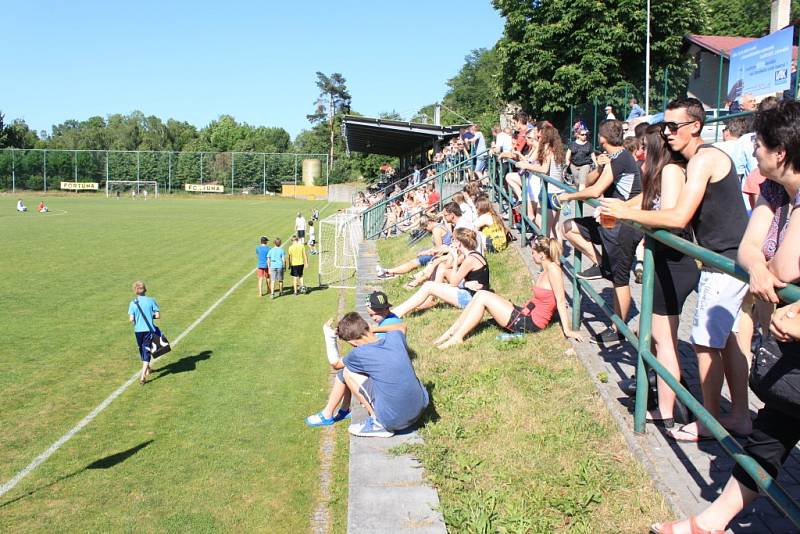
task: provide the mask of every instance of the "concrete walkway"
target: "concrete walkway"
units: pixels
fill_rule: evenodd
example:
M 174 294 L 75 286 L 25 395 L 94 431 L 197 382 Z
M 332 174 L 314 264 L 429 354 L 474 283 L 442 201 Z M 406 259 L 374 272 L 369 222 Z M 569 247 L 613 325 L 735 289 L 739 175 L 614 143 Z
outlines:
M 442 516 L 438 511 L 439 501 L 437 492 L 425 483 L 422 466 L 409 454 L 397 455 L 390 452 L 401 444 L 420 443 L 421 439 L 414 430 L 387 439 L 350 437 L 349 489 L 348 508 L 348 534 L 394 533 L 445 534 L 446 530 Z M 356 310 L 369 321 L 365 301 L 370 292 L 380 288 L 376 273 L 377 260 L 374 240 L 360 244 L 358 262 L 358 278 L 356 292 Z M 354 402 L 353 421 L 360 422 L 367 416 L 367 411 Z
M 677 516 L 684 517 L 697 514 L 716 498 L 729 478 L 734 462 L 714 440 L 697 444 L 676 442 L 666 437 L 660 429 L 647 424 L 646 435 L 633 433 L 633 403 L 618 386 L 618 381 L 635 375 L 636 355 L 634 347 L 625 342 L 606 349 L 589 342 L 572 344 L 589 373 L 635 455 L 653 478 L 658 488 L 664 495 Z M 728 532 L 736 533 L 781 533 L 798 532 L 797 528 L 776 509 L 767 498 L 761 498 L 735 518 Z M 696 293 L 692 293 L 685 304 L 679 327 L 679 346 L 682 374 L 694 396 L 701 399 L 696 357 L 689 341 L 689 337 L 696 300 Z M 584 295 L 582 302 L 582 330 L 588 339 L 611 324 L 600 308 Z M 777 480 L 794 499 L 800 501 L 800 449 L 795 449 Z M 609 303 L 614 302 L 611 284 L 604 280 L 591 281 L 592 286 Z M 762 403 L 750 392 L 751 416 L 755 416 Z M 641 303 L 641 286 L 632 282 L 631 288 L 635 304 Z M 521 251 L 521 256 L 533 272 L 534 268 L 528 248 Z M 723 412 L 730 406 L 727 388 L 723 388 Z M 638 328 L 638 308 L 631 311 L 637 315 L 628 323 Z M 565 287 L 568 298 L 573 294 L 568 278 Z M 598 378 L 599 373 L 606 373 L 609 381 L 602 383 Z M 667 518 L 653 518 L 654 523 Z

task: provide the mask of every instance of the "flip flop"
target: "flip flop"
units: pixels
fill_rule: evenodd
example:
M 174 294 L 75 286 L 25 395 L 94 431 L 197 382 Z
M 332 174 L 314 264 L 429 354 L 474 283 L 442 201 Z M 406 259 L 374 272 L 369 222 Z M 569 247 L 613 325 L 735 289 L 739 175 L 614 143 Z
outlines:
M 674 527 L 681 520 L 664 523 L 659 525 L 655 524 L 650 527 L 650 534 L 674 534 Z M 707 530 L 700 527 L 697 523 L 696 516 L 689 517 L 690 527 L 690 534 L 725 534 L 725 530 Z
M 710 435 L 702 435 L 693 433 L 684 429 L 689 425 L 685 424 L 672 431 L 667 433 L 668 436 L 677 442 L 692 443 L 698 443 L 704 441 L 714 440 L 714 437 Z M 686 438 L 682 438 L 677 436 L 678 433 L 682 433 L 690 437 Z

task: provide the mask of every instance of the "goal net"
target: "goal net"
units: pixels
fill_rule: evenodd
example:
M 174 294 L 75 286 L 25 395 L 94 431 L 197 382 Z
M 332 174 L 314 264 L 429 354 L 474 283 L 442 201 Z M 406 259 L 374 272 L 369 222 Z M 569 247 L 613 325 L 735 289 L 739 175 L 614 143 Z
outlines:
M 362 239 L 362 225 L 360 213 L 356 209 L 338 212 L 321 220 L 319 224 L 319 284 L 334 287 L 354 288 L 356 283 L 356 275 L 358 251 L 359 245 Z
M 106 183 L 106 193 L 107 197 L 128 196 L 141 196 L 144 198 L 148 196 L 158 197 L 159 191 L 158 182 L 154 181 L 140 180 L 141 181 L 109 180 Z

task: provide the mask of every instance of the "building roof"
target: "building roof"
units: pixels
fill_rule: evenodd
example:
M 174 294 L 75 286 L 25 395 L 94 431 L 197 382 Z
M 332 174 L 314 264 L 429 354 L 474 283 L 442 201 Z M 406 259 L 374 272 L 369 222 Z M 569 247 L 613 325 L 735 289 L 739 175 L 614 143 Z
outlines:
M 725 59 L 730 59 L 729 53 L 732 49 L 758 39 L 751 37 L 717 36 L 690 34 L 685 36 L 685 40 L 711 52 L 716 55 L 722 54 Z M 798 50 L 798 46 L 793 46 L 793 60 L 797 61 Z
M 459 126 L 442 126 L 385 119 L 346 115 L 343 119 L 342 124 L 343 135 L 348 151 L 352 151 L 397 156 L 407 155 L 424 147 L 428 148 L 435 139 L 440 141 L 458 134 Z

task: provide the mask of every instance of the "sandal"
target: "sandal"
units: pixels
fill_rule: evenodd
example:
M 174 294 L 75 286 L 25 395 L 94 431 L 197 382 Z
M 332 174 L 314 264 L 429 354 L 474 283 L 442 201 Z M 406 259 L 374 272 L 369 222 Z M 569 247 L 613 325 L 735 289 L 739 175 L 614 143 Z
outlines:
M 686 428 L 689 424 L 685 424 L 672 431 L 667 433 L 667 436 L 678 442 L 689 443 L 697 443 L 705 441 L 714 440 L 715 438 L 711 435 L 704 435 L 686 430 Z M 678 434 L 683 434 L 688 437 L 679 437 Z
M 690 534 L 725 534 L 725 530 L 720 529 L 710 530 L 701 528 L 697 523 L 696 516 L 689 517 L 690 527 Z M 650 534 L 674 534 L 674 526 L 681 521 L 680 520 L 667 523 L 659 524 L 655 524 L 650 527 Z
M 321 411 L 316 414 L 306 417 L 305 421 L 308 426 L 314 427 L 325 426 L 331 426 L 334 422 L 334 417 L 329 418 L 325 417 L 323 412 Z

